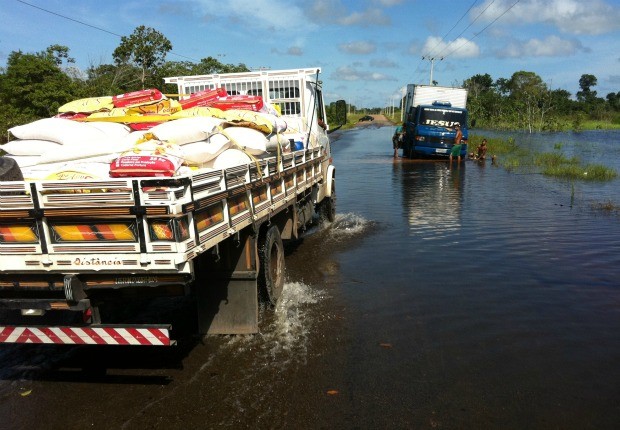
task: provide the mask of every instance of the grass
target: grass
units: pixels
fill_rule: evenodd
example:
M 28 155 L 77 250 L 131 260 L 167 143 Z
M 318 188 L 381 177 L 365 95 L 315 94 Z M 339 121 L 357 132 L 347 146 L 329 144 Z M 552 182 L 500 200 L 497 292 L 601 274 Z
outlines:
M 581 125 L 583 130 L 596 130 L 600 129 L 605 130 L 615 130 L 620 129 L 620 123 L 614 122 L 605 121 L 584 120 Z
M 599 164 L 583 164 L 578 157 L 567 157 L 561 152 L 562 144 L 555 144 L 553 152 L 537 152 L 518 146 L 514 139 L 488 138 L 488 156 L 496 155 L 498 164 L 510 171 L 524 170 L 542 174 L 547 176 L 570 180 L 597 181 L 607 181 L 615 179 L 619 174 L 613 169 Z M 483 137 L 473 136 L 469 143 L 470 151 L 474 151 L 476 147 L 481 141 Z
M 592 209 L 593 209 L 600 212 L 612 215 L 620 215 L 620 206 L 614 204 L 611 200 L 607 202 L 601 203 L 596 203 L 592 204 Z

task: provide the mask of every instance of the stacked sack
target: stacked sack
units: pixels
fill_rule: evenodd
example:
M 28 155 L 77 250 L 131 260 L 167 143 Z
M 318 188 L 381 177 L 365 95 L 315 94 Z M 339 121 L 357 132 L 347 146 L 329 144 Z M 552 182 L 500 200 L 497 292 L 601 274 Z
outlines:
M 187 169 L 200 168 L 220 169 L 250 163 L 253 157 L 266 155 L 268 139 L 264 133 L 256 129 L 243 126 L 235 126 L 219 118 L 197 116 L 179 119 L 160 124 L 146 131 L 131 133 L 127 139 L 133 143 L 132 147 L 112 162 L 109 174 L 113 177 L 142 176 L 173 176 L 179 173 L 187 173 Z
M 61 118 L 46 118 L 9 129 L 10 134 L 16 138 L 1 146 L 0 148 L 16 161 L 26 179 L 95 179 L 108 177 L 108 167 L 111 160 L 117 156 L 117 151 L 122 149 L 120 142 L 129 134 L 130 130 L 127 125 L 116 123 L 83 123 Z
M 0 147 L 18 163 L 26 179 L 98 179 L 110 177 L 173 176 L 187 173 L 196 168 L 220 169 L 248 163 L 271 152 L 288 152 L 294 139 L 284 133 L 287 129 L 287 124 L 274 107 L 255 96 L 228 96 L 225 90 L 221 88 L 193 94 L 179 102 L 169 100 L 157 90 L 145 90 L 116 96 L 81 99 L 62 105 L 57 116 L 11 128 L 9 132 L 16 138 Z

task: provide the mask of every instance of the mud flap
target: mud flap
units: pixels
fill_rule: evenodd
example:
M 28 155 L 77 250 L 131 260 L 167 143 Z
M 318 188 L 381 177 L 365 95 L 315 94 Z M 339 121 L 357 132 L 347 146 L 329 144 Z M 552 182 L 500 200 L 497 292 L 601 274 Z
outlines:
M 205 256 L 196 263 L 201 266 L 196 268 L 195 292 L 197 303 L 199 330 L 201 334 L 249 334 L 258 332 L 258 289 L 257 285 L 258 269 L 257 238 L 249 229 L 245 229 L 236 236 L 230 238 L 219 244 L 219 249 L 217 254 Z

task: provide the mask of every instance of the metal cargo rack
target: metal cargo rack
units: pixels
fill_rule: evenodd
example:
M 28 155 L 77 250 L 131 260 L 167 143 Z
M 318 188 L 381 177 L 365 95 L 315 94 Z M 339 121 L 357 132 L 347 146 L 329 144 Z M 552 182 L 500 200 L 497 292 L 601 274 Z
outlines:
M 190 273 L 192 259 L 254 222 L 272 216 L 322 179 L 321 163 L 324 159 L 323 149 L 316 148 L 259 160 L 255 163 L 214 171 L 199 170 L 192 175 L 169 178 L 130 178 L 103 180 L 14 182 L 0 182 L 0 251 L 3 261 L 0 273 L 43 273 L 58 272 L 100 273 L 104 272 L 159 273 Z

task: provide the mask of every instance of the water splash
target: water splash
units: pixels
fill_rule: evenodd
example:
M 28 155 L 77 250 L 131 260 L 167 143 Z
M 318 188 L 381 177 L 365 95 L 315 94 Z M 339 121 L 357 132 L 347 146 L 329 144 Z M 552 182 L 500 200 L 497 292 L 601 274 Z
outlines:
M 326 297 L 325 292 L 309 286 L 301 282 L 286 282 L 282 294 L 275 309 L 262 306 L 259 315 L 261 325 L 260 334 L 243 336 L 239 335 L 230 337 L 227 346 L 240 353 L 251 351 L 255 356 L 254 361 L 263 363 L 266 358 L 280 366 L 285 367 L 292 362 L 305 362 L 307 354 L 307 341 L 313 323 L 310 305 L 315 304 Z
M 336 236 L 340 236 L 344 235 L 351 236 L 365 232 L 370 227 L 375 224 L 361 216 L 353 213 L 337 214 L 335 221 L 329 225 L 330 233 Z

